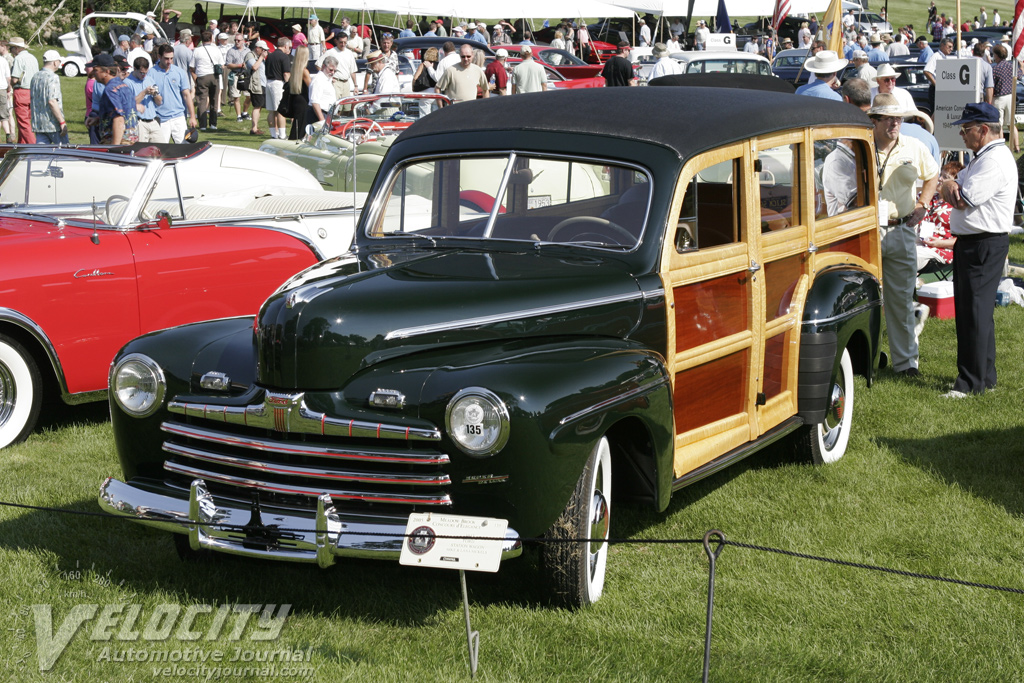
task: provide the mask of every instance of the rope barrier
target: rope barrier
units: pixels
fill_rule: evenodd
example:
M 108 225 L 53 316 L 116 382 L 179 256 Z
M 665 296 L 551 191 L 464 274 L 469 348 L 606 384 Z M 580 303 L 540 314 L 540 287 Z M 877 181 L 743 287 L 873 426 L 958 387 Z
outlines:
M 880 572 L 913 578 L 937 581 L 970 587 L 1024 595 L 1024 589 L 996 585 L 897 569 L 821 556 L 765 546 L 729 540 L 718 530 L 712 532 L 720 536 L 716 543 L 752 550 Z M 0 507 L 6 507 L 81 516 L 106 518 L 132 522 L 147 521 L 157 521 L 163 523 L 175 523 L 184 526 L 209 526 L 227 530 L 246 531 L 252 527 L 212 522 L 118 515 L 100 511 L 85 511 L 0 501 Z M 596 543 L 605 542 L 611 545 L 642 545 L 646 544 L 665 545 L 707 544 L 706 538 L 686 539 L 640 538 L 567 538 L 519 537 L 520 542 L 537 544 L 570 543 Z M 408 538 L 408 534 L 344 531 L 343 535 L 395 538 Z M 488 540 L 503 542 L 509 539 L 494 537 L 444 535 L 437 534 L 437 538 L 451 540 Z M 283 528 L 273 527 L 273 532 L 290 533 L 316 533 L 316 528 Z

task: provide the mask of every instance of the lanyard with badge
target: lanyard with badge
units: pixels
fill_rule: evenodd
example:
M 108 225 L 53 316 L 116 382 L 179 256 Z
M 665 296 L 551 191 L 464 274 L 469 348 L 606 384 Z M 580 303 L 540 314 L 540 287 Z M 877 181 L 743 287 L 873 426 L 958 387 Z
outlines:
M 878 150 L 876 145 L 875 151 L 878 179 L 878 187 L 880 195 L 883 188 L 883 178 L 885 169 L 894 150 L 897 145 L 894 141 L 887 154 L 884 162 L 881 161 Z M 880 227 L 887 227 L 889 224 L 889 200 L 879 199 L 878 204 L 878 218 Z

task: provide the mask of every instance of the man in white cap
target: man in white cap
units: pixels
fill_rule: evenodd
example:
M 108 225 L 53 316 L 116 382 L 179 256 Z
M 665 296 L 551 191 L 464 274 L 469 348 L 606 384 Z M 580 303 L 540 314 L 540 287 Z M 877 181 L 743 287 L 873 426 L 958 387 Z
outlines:
M 651 45 L 651 29 L 646 24 L 645 20 L 642 18 L 638 19 L 639 29 L 639 38 L 638 45 L 641 47 L 645 47 Z
M 476 25 L 476 33 L 479 37 L 479 38 L 485 45 L 489 45 L 491 41 L 491 38 L 487 30 L 486 24 L 483 22 L 478 22 Z
M 502 96 L 508 94 L 508 73 L 506 69 L 507 63 L 508 51 L 503 48 L 498 48 L 495 52 L 495 59 L 486 66 L 485 73 L 489 86 L 489 91 L 496 96 Z
M 910 377 L 919 376 L 917 340 L 913 296 L 917 273 L 916 244 L 916 227 L 922 219 L 937 187 L 939 167 L 925 146 L 917 140 L 900 134 L 906 111 L 892 94 L 883 94 L 876 96 L 868 113 L 874 124 L 873 135 L 879 175 L 879 219 L 881 235 L 884 310 L 893 368 L 896 373 Z M 918 197 L 916 187 L 919 180 L 924 182 Z
M 311 60 L 319 60 L 325 51 L 326 37 L 323 27 L 319 25 L 318 17 L 315 13 L 311 13 L 309 17 L 308 30 L 307 37 L 309 49 L 309 56 Z
M 710 32 L 704 20 L 698 20 L 696 29 L 694 35 L 695 46 L 696 50 L 706 50 L 707 41 L 710 35 Z
M 35 137 L 31 129 L 30 100 L 31 79 L 39 70 L 37 59 L 27 49 L 27 45 L 21 37 L 14 37 L 7 42 L 14 57 L 14 61 L 11 71 L 11 81 L 14 93 L 14 110 L 18 131 L 18 144 L 35 144 Z
M 839 57 L 834 51 L 826 50 L 821 50 L 812 57 L 806 60 L 804 66 L 805 70 L 816 75 L 817 79 L 802 86 L 796 90 L 796 94 L 815 97 L 837 101 L 842 101 L 842 97 L 835 89 L 839 87 L 838 74 L 849 62 L 845 59 Z
M 492 45 L 511 45 L 512 41 L 511 36 L 508 32 L 504 31 L 500 23 L 494 24 L 492 34 Z
M 532 46 L 523 46 L 520 50 L 521 62 L 513 70 L 513 93 L 543 92 L 547 90 L 547 79 L 545 69 L 534 60 Z
M 851 62 L 856 68 L 855 77 L 863 79 L 869 82 L 873 81 L 877 72 L 875 68 L 870 65 L 867 53 L 859 49 L 852 51 Z
M 47 50 L 43 56 L 43 67 L 32 79 L 30 94 L 32 131 L 35 133 L 37 144 L 69 144 L 67 127 L 64 115 L 60 81 L 55 72 L 60 68 L 61 55 L 56 50 Z

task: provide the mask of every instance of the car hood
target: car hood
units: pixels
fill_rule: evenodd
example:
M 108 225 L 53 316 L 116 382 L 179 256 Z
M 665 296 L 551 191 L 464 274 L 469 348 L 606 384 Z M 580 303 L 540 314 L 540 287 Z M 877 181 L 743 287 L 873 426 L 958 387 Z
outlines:
M 640 320 L 643 293 L 624 263 L 610 258 L 535 252 L 507 253 L 483 253 L 466 250 L 439 249 L 426 251 L 410 250 L 353 256 L 329 262 L 305 272 L 265 302 L 257 319 L 258 380 L 263 386 L 292 390 L 338 390 L 359 370 L 398 356 L 449 346 L 551 336 L 628 337 Z

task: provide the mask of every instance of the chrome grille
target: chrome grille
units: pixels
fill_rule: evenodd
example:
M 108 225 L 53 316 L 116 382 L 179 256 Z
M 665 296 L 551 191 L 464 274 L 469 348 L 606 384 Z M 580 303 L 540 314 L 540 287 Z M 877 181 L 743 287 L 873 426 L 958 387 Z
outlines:
M 172 484 L 187 486 L 193 479 L 203 479 L 212 490 L 243 500 L 258 496 L 262 502 L 305 507 L 315 507 L 317 496 L 328 492 L 337 505 L 363 509 L 376 505 L 405 506 L 411 509 L 435 509 L 452 505 L 449 494 L 450 476 L 444 470 L 450 457 L 435 448 L 441 436 L 436 428 L 352 419 L 330 418 L 307 407 L 302 396 L 267 393 L 263 403 L 243 406 L 230 406 L 178 401 L 170 403 L 169 411 L 184 417 L 166 421 L 160 426 L 165 435 L 163 450 L 169 455 L 163 466 Z

